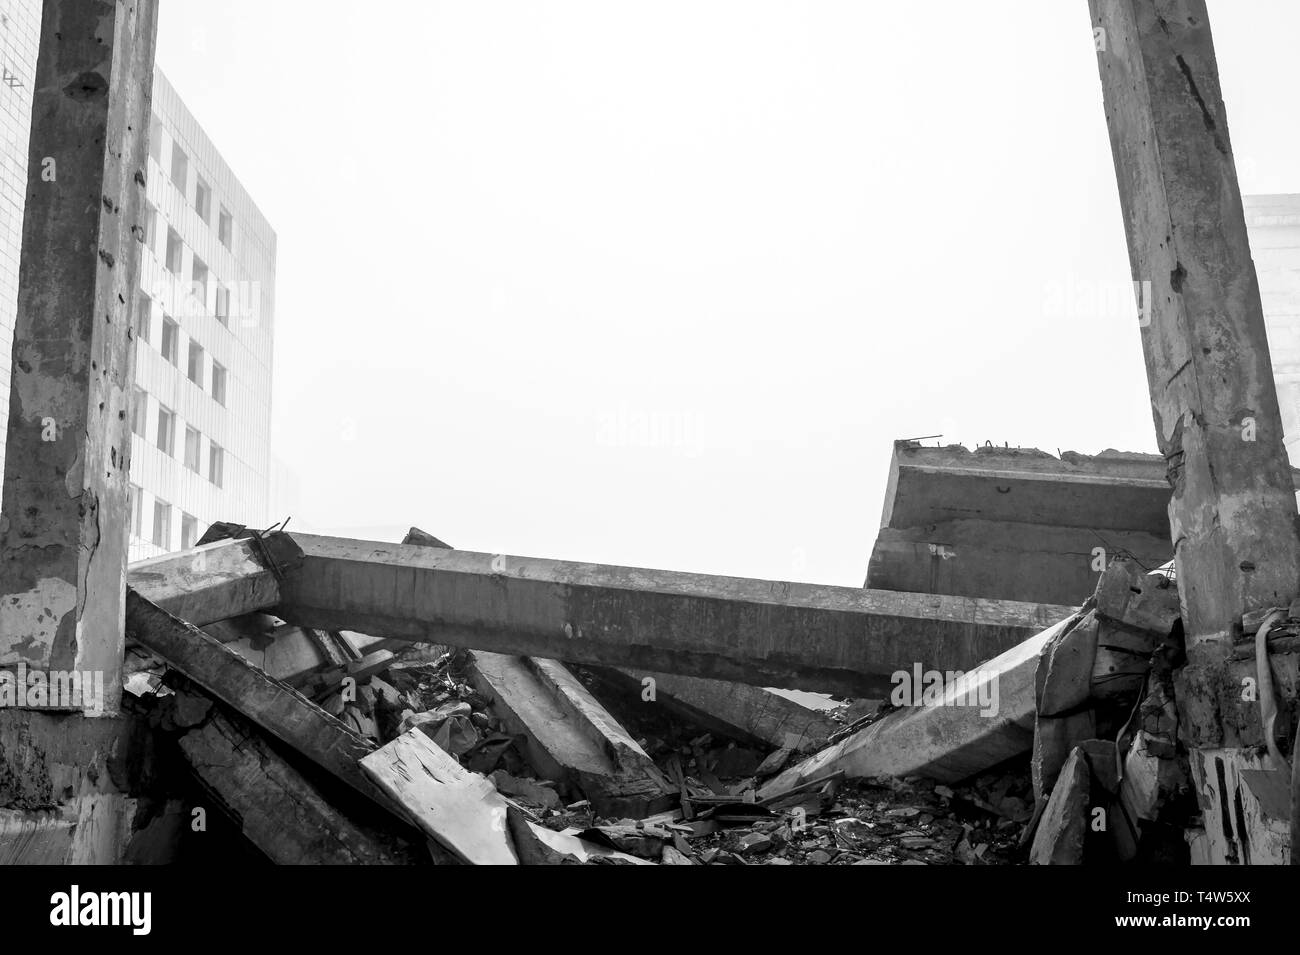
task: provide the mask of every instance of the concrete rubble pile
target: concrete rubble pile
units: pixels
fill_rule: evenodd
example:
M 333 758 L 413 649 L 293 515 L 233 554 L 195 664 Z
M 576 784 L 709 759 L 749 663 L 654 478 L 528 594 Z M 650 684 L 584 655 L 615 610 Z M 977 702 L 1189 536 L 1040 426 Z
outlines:
M 379 635 L 303 625 L 288 596 L 310 564 L 300 536 L 217 524 L 193 550 L 133 565 L 128 575 L 126 679 L 128 705 L 144 715 L 176 774 L 158 773 L 150 804 L 167 808 L 149 834 L 156 855 L 184 843 L 195 808 L 214 808 L 241 848 L 280 863 L 461 864 L 982 864 L 1187 860 L 1204 833 L 1180 736 L 1172 673 L 1183 662 L 1177 586 L 1170 570 L 1144 574 L 1130 559 L 1113 560 L 1082 607 L 1018 607 L 1020 617 L 1041 615 L 1032 635 L 999 635 L 1007 649 L 982 662 L 960 657 L 961 670 L 910 700 L 891 692 L 814 707 L 760 686 L 716 680 L 707 661 L 660 654 L 679 674 L 637 669 L 635 651 L 616 661 L 590 650 L 575 662 L 498 652 L 483 646 L 512 647 L 501 632 L 467 629 L 447 603 L 424 621 L 429 635 L 411 639 L 412 620 L 387 623 Z M 409 564 L 460 566 L 466 555 L 413 528 L 399 551 Z M 616 643 L 618 605 L 632 598 L 615 590 L 615 612 L 593 599 L 583 608 Z M 376 593 L 349 604 L 345 586 L 334 614 L 375 622 Z M 496 558 L 497 587 L 539 575 Z M 1295 633 L 1287 623 L 1275 629 L 1274 644 L 1286 650 Z M 666 596 L 659 580 L 644 596 L 653 605 Z M 1295 681 L 1293 662 L 1281 679 Z

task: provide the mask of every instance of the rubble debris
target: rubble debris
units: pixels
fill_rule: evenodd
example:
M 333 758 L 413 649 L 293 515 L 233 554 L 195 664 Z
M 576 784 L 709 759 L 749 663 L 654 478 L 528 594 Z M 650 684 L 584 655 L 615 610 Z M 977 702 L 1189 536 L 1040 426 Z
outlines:
M 422 830 L 468 864 L 518 865 L 519 861 L 506 828 L 507 804 L 489 780 L 466 770 L 419 729 L 413 729 L 360 760 L 361 770 L 399 805 Z
M 1033 743 L 1034 681 L 1039 651 L 1078 619 L 1071 616 L 947 685 L 938 704 L 912 707 L 890 713 L 850 737 L 827 748 L 773 778 L 760 789 L 760 797 L 783 791 L 800 782 L 842 771 L 851 779 L 887 775 L 904 776 L 919 774 L 946 783 L 958 782 L 1030 749 Z M 989 719 L 988 707 L 980 705 L 981 684 L 997 686 L 997 719 Z
M 642 817 L 669 805 L 668 784 L 648 756 L 589 691 L 558 661 L 543 658 L 521 657 L 481 650 L 468 653 L 468 674 L 476 689 L 488 700 L 493 714 L 509 731 L 521 738 L 525 755 L 535 771 L 565 786 L 569 797 L 585 795 L 602 814 Z M 448 545 L 413 526 L 403 543 L 444 548 Z M 459 750 L 435 737 L 435 742 L 454 753 Z
M 358 761 L 373 749 L 366 740 L 288 686 L 272 678 L 225 645 L 192 626 L 162 610 L 128 588 L 126 615 L 128 636 L 263 729 L 294 748 L 364 795 L 373 798 L 376 793 L 361 773 Z
M 471 654 L 470 677 L 481 694 L 489 700 L 492 713 L 510 732 L 522 737 L 525 755 L 535 771 L 566 786 L 569 796 L 586 796 L 601 814 L 643 816 L 665 809 L 671 802 L 667 782 L 646 753 L 577 679 L 555 661 L 475 651 Z

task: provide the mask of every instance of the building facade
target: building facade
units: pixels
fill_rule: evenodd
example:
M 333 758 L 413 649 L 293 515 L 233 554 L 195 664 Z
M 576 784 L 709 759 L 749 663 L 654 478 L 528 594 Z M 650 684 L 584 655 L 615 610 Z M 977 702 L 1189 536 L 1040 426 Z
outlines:
M 211 522 L 224 519 L 261 527 L 269 523 L 273 473 L 270 446 L 276 234 L 164 75 L 155 71 L 140 280 L 131 315 L 136 344 L 130 479 L 132 510 L 129 558 L 137 560 L 191 545 Z M 0 10 L 0 266 L 0 421 L 7 421 L 13 329 L 16 309 L 34 77 L 40 30 L 41 0 L 2 0 Z M 4 433 L 0 428 L 0 474 L 3 467 Z
M 1244 204 L 1249 240 L 1258 278 L 1288 455 L 1293 466 L 1300 466 L 1300 194 L 1244 196 Z
M 162 72 L 155 72 L 148 163 L 145 245 L 134 317 L 136 350 L 131 477 L 132 514 L 130 558 L 135 560 L 191 545 L 213 520 L 229 520 L 260 527 L 269 524 L 271 383 L 272 379 L 276 235 Z

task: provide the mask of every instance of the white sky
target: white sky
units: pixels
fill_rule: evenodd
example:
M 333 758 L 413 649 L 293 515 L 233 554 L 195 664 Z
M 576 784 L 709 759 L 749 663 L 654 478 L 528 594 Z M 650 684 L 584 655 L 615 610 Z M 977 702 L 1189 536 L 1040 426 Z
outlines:
M 946 441 L 1037 446 L 1049 451 L 1156 450 L 1135 317 L 1122 298 L 1130 276 L 1085 0 L 899 3 L 718 0 L 337 3 L 326 0 L 162 0 L 157 60 L 279 233 L 273 451 L 297 472 L 303 488 L 293 527 L 392 540 L 413 523 L 463 549 L 861 586 L 878 526 L 892 439 L 943 433 Z M 1298 192 L 1296 112 L 1300 3 L 1211 0 L 1210 12 L 1243 192 Z

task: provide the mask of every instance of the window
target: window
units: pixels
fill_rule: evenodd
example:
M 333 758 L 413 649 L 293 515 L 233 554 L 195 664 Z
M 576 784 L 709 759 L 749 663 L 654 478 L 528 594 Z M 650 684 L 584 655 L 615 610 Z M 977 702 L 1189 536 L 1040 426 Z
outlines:
M 132 432 L 141 438 L 146 438 L 147 416 L 147 395 L 143 389 L 133 386 L 132 391 L 132 408 L 131 412 L 132 420 Z
M 218 235 L 220 243 L 228 249 L 232 249 L 233 233 L 233 220 L 231 215 L 225 207 L 221 206 L 219 211 L 218 224 Z
M 179 275 L 182 268 L 182 256 L 183 244 L 179 235 L 169 225 L 168 230 L 165 263 L 166 269 L 174 274 Z
M 198 535 L 197 532 L 198 528 L 197 519 L 188 513 L 182 512 L 181 527 L 181 549 L 188 549 L 192 547 Z
M 160 121 L 157 116 L 151 113 L 149 131 L 149 154 L 159 166 L 161 169 L 162 163 L 161 155 L 162 139 L 162 133 Z
M 196 187 L 194 201 L 194 207 L 199 216 L 206 224 L 209 220 L 211 192 L 210 188 L 201 176 L 196 176 Z
M 135 329 L 136 336 L 139 340 L 146 343 L 150 342 L 152 311 L 152 299 L 143 292 L 138 295 Z
M 131 534 L 137 537 L 142 536 L 143 502 L 143 492 L 140 486 L 131 484 L 129 488 L 130 494 Z
M 156 234 L 157 213 L 155 207 L 150 203 L 146 199 L 144 213 L 144 245 L 151 251 L 153 250 Z
M 179 327 L 177 323 L 164 314 L 163 318 L 160 350 L 164 358 L 176 367 L 178 363 Z
M 171 179 L 183 195 L 186 191 L 188 171 L 188 158 L 177 142 L 173 141 L 171 163 Z
M 211 391 L 213 399 L 224 407 L 226 404 L 226 382 L 227 376 L 226 369 L 218 363 L 213 360 L 212 372 Z
M 228 327 L 229 317 L 229 308 L 230 296 L 229 289 L 223 285 L 217 285 L 215 292 L 215 309 L 216 317 L 224 326 Z
M 205 263 L 195 254 L 192 264 L 192 288 L 194 296 L 206 306 L 208 280 L 209 272 Z
M 213 441 L 210 445 L 209 462 L 209 480 L 218 488 L 223 487 L 224 452 L 222 448 Z
M 204 352 L 201 346 L 192 339 L 189 344 L 188 353 L 187 375 L 190 381 L 198 385 L 200 389 L 203 388 L 203 378 Z
M 201 442 L 200 433 L 194 428 L 187 426 L 185 432 L 184 464 L 186 468 L 197 474 L 200 473 L 200 446 Z
M 173 412 L 160 405 L 156 437 L 156 447 L 169 456 L 173 456 L 175 423 L 175 416 Z
M 171 515 L 171 506 L 160 499 L 156 499 L 154 505 L 152 543 L 157 546 L 169 550 L 171 535 L 170 529 Z

